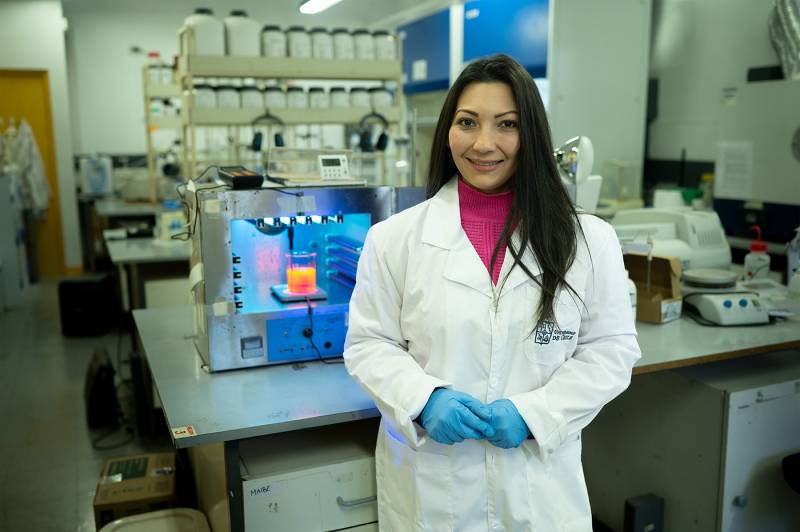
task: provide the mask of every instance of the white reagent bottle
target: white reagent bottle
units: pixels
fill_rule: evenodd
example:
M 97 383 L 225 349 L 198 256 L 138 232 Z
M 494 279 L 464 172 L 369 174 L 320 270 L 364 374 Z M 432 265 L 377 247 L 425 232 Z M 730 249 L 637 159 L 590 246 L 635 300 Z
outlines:
M 759 278 L 767 278 L 770 270 L 770 257 L 767 253 L 767 244 L 761 240 L 761 228 L 755 225 L 750 227 L 757 232 L 757 239 L 750 244 L 750 251 L 745 257 L 744 261 L 745 279 L 747 280 Z

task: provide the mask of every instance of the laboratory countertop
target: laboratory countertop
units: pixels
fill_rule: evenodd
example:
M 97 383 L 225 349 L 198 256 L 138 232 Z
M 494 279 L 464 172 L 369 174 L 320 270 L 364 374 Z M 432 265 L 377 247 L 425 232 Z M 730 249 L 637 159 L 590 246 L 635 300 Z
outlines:
M 135 310 L 134 318 L 176 447 L 180 448 L 209 443 L 215 443 L 338 423 L 377 416 L 378 412 L 372 401 L 347 373 L 342 364 L 325 364 L 318 362 L 239 370 L 208 374 L 192 342 L 192 306 Z M 790 320 L 763 327 L 704 327 L 684 318 L 660 326 L 637 322 L 643 357 L 634 369 L 634 374 L 645 373 L 791 348 L 800 348 L 800 319 L 796 316 Z
M 177 448 L 242 439 L 306 428 L 328 425 L 378 416 L 378 412 L 372 401 L 348 374 L 342 364 L 324 364 L 319 362 L 237 370 L 208 374 L 203 367 L 203 363 L 192 342 L 192 307 L 175 307 L 134 311 L 134 318 L 166 419 Z
M 155 238 L 124 238 L 125 229 L 111 229 L 103 231 L 104 241 L 110 257 L 113 264 L 118 265 L 137 263 L 146 263 L 188 261 L 191 256 L 191 247 L 189 242 L 174 240 L 166 241 Z
M 639 343 L 642 353 L 642 357 L 634 369 L 634 374 L 639 374 L 687 366 L 792 348 L 800 348 L 800 301 L 791 306 L 796 313 L 793 317 L 769 325 L 737 327 L 711 327 L 699 325 L 685 316 L 672 322 L 658 325 L 640 322 L 636 323 Z
M 153 216 L 158 213 L 167 210 L 162 204 L 158 203 L 136 202 L 128 202 L 124 200 L 109 198 L 95 200 L 95 209 L 99 216 L 108 218 L 119 217 L 130 217 Z

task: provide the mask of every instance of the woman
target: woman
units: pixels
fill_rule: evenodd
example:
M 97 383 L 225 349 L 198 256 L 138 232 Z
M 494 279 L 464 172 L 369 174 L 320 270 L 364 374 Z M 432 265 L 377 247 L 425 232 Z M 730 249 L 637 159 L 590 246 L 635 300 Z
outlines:
M 619 243 L 612 228 L 597 217 L 576 213 L 557 173 L 545 112 L 533 80 L 517 62 L 500 54 L 468 65 L 448 92 L 434 136 L 427 201 L 372 226 L 364 246 L 350 308 L 349 330 L 344 355 L 347 369 L 375 401 L 382 415 L 376 455 L 380 527 L 392 531 L 591 531 L 591 513 L 581 465 L 581 430 L 597 415 L 600 409 L 628 386 L 633 365 L 640 356 Z

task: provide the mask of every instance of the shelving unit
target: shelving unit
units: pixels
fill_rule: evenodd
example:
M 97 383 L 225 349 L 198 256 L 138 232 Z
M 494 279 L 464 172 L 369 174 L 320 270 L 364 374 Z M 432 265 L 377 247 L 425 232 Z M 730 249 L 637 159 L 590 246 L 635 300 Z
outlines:
M 295 125 L 312 123 L 317 124 L 339 124 L 357 122 L 365 115 L 373 110 L 370 108 L 338 108 L 310 109 L 278 109 L 269 111 L 282 119 L 286 125 Z M 250 125 L 253 120 L 264 113 L 264 109 L 191 109 L 193 125 L 201 126 Z M 401 117 L 400 107 L 380 108 L 380 113 L 385 116 L 390 123 L 399 121 Z
M 390 125 L 390 134 L 395 135 L 406 130 L 406 106 L 402 88 L 402 45 L 397 43 L 398 56 L 395 61 L 372 60 L 311 59 L 215 56 L 194 55 L 194 38 L 190 28 L 184 27 L 179 31 L 178 83 L 184 94 L 181 116 L 182 125 L 183 171 L 187 178 L 198 174 L 211 158 L 198 156 L 197 129 L 204 127 L 227 127 L 233 129 L 229 135 L 238 139 L 240 127 L 250 127 L 254 119 L 267 112 L 281 119 L 286 126 L 303 125 L 339 125 L 356 124 L 367 114 L 374 111 L 384 116 Z M 370 108 L 310 108 L 250 109 L 246 108 L 230 109 L 220 108 L 212 109 L 195 107 L 191 94 L 196 77 L 207 78 L 248 78 L 278 80 L 316 81 L 375 81 L 392 82 L 396 84 L 395 101 L 391 107 Z M 224 162 L 234 164 L 243 162 L 239 153 L 229 153 L 232 159 Z
M 156 166 L 157 153 L 154 146 L 153 137 L 154 131 L 161 129 L 171 129 L 182 130 L 183 122 L 180 116 L 167 116 L 152 114 L 152 100 L 161 99 L 177 98 L 181 96 L 181 87 L 178 83 L 166 84 L 155 84 L 150 82 L 147 64 L 143 68 L 143 86 L 145 121 L 147 152 L 147 161 L 150 186 L 150 202 L 157 202 L 157 184 L 158 170 Z

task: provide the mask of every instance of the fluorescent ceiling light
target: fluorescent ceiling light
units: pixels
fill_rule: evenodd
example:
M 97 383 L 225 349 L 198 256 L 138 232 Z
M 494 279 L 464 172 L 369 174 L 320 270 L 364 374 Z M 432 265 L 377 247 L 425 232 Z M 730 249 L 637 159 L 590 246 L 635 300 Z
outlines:
M 325 10 L 334 5 L 340 2 L 342 0 L 306 0 L 301 3 L 299 8 L 300 12 L 304 14 L 315 14 Z

